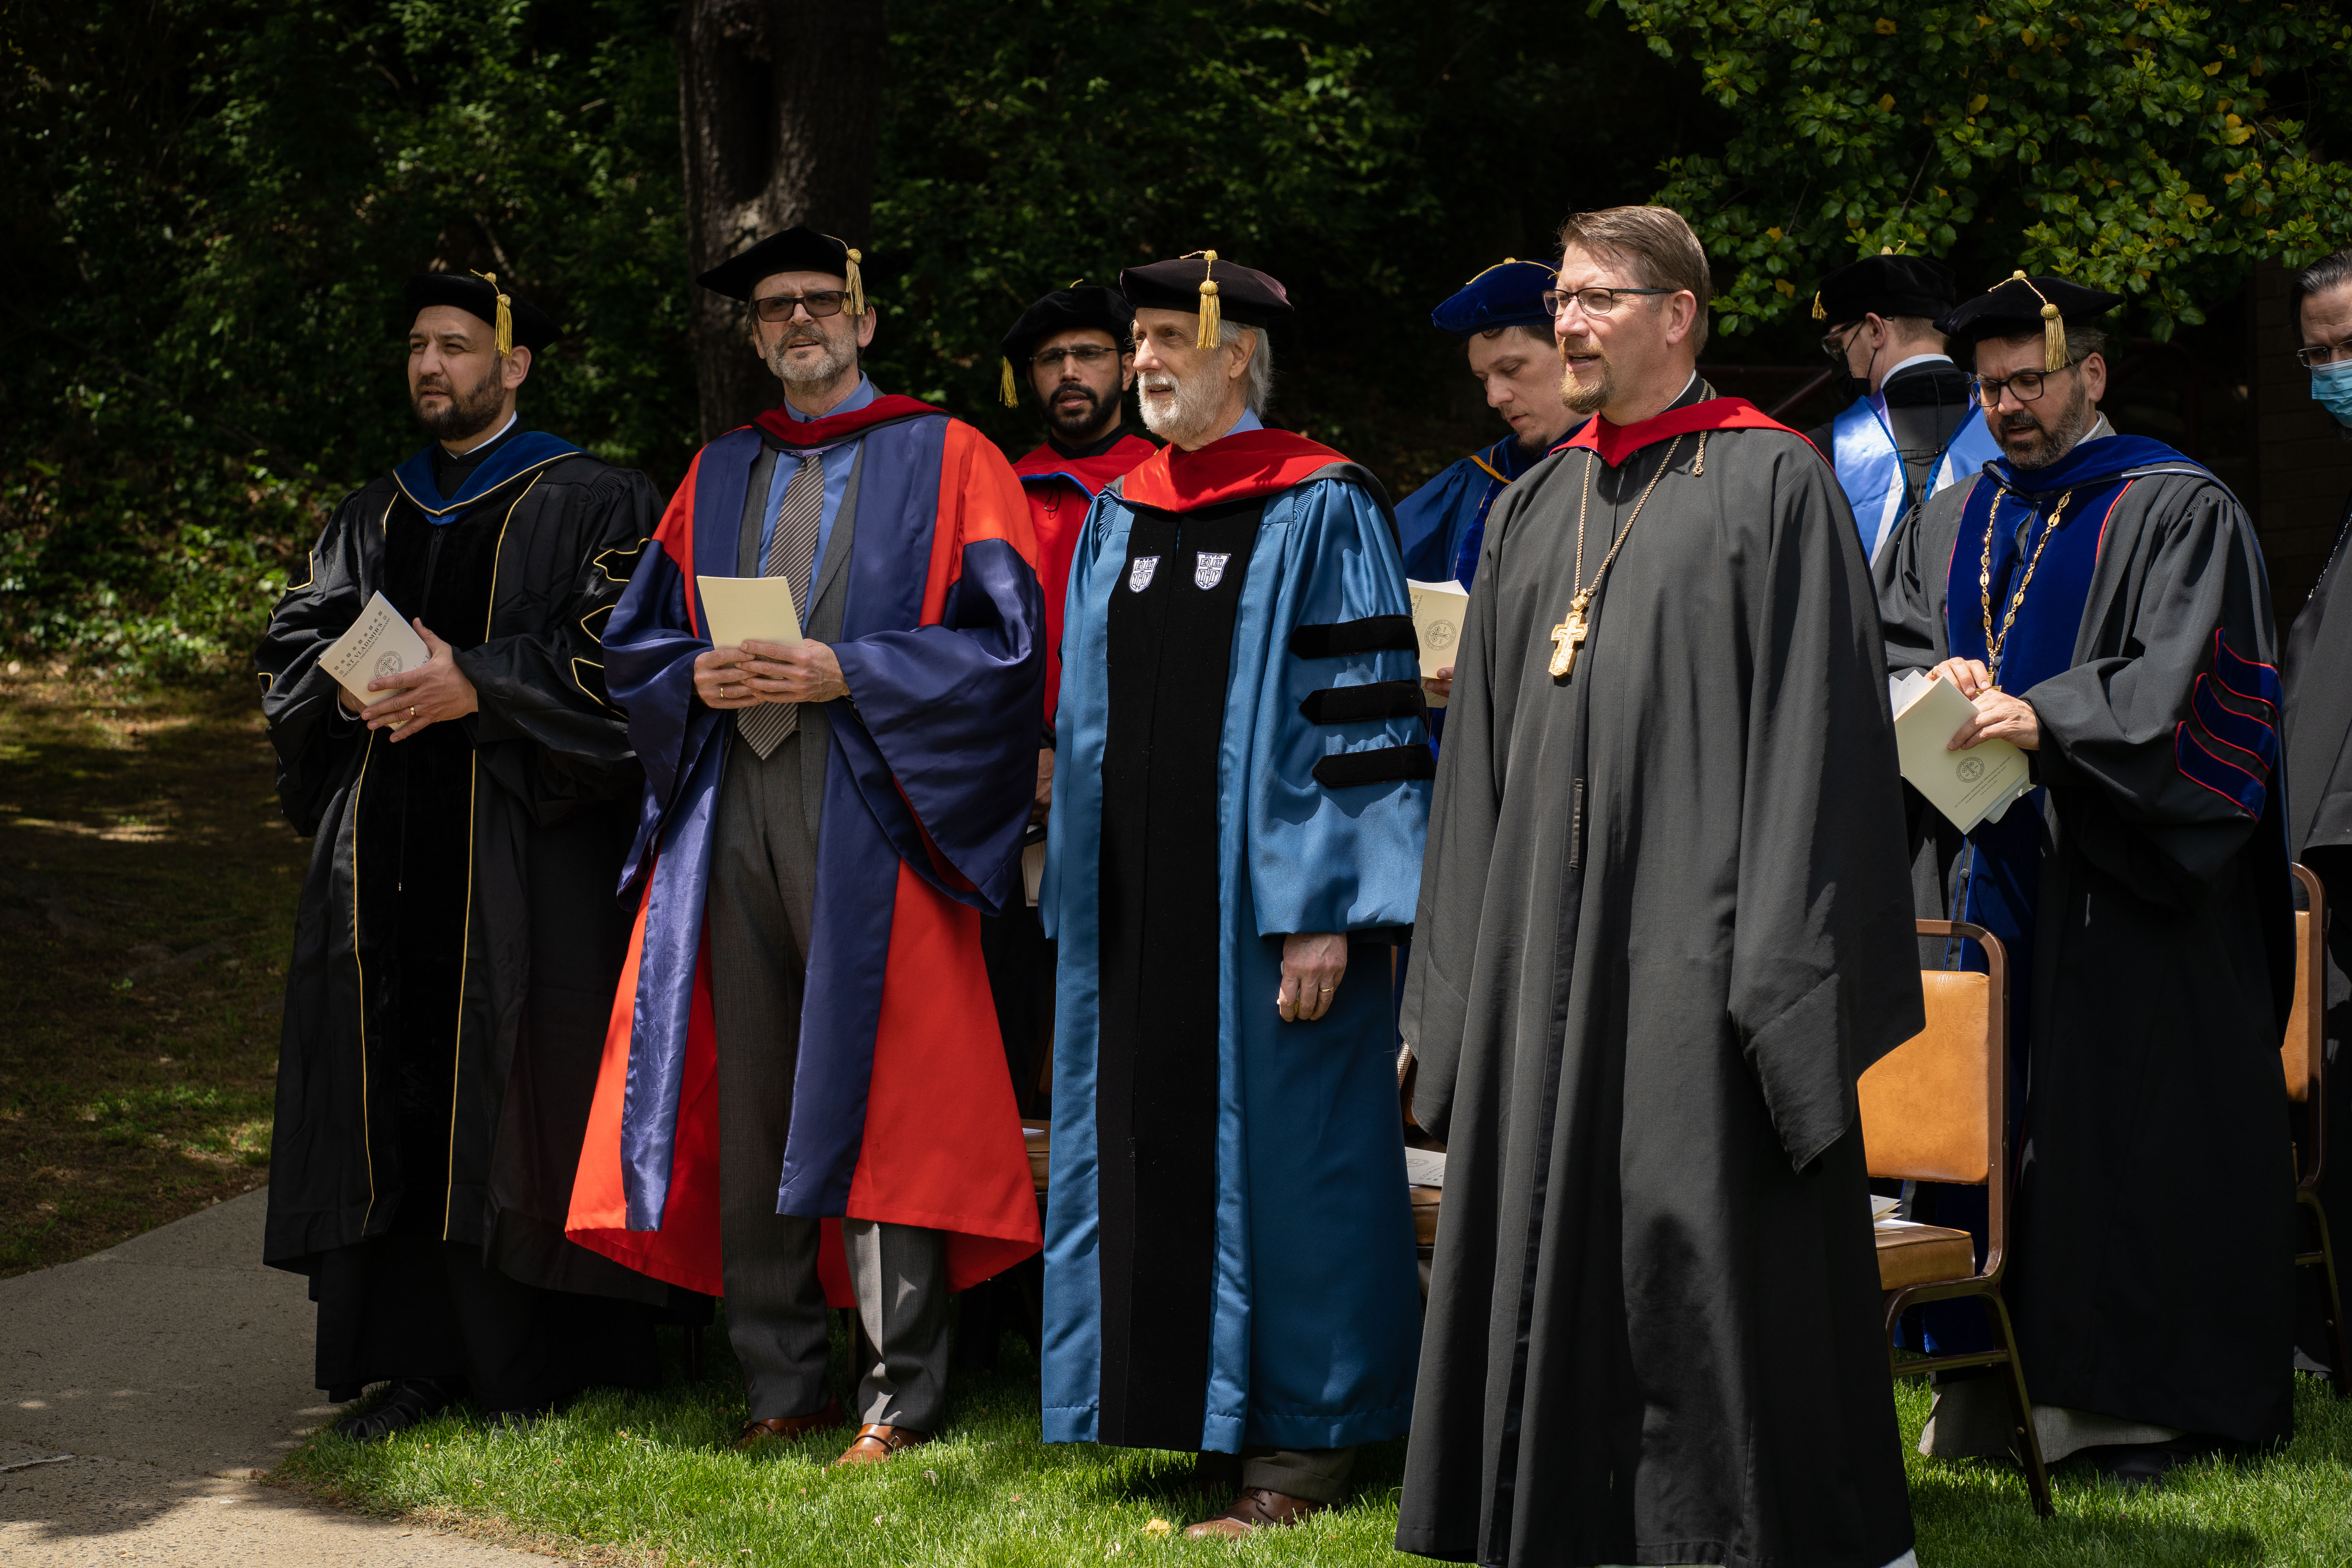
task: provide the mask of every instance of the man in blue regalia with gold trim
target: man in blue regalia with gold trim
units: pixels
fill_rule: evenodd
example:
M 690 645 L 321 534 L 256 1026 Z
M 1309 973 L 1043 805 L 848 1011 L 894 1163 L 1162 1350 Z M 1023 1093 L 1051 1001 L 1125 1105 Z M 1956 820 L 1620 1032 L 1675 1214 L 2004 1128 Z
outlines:
M 1407 578 L 1423 582 L 1454 581 L 1471 588 L 1480 554 L 1486 518 L 1498 496 L 1584 423 L 1559 400 L 1559 362 L 1542 295 L 1553 284 L 1554 269 L 1542 262 L 1508 258 L 1479 274 L 1432 311 L 1432 324 L 1463 342 L 1470 372 L 1512 432 L 1488 448 L 1450 464 L 1395 507 Z M 1446 672 L 1430 681 L 1431 691 L 1442 700 L 1451 692 L 1451 675 Z M 1443 708 L 1432 711 L 1432 729 L 1442 735 Z
M 628 921 L 611 893 L 630 839 L 642 774 L 604 679 L 603 631 L 661 507 L 650 482 L 519 421 L 517 396 L 556 323 L 492 276 L 442 272 L 411 279 L 408 378 L 414 409 L 435 440 L 340 504 L 273 616 L 256 660 L 283 809 L 315 843 L 299 908 L 280 1050 L 264 1261 L 308 1276 L 318 1310 L 317 1383 L 335 1401 L 389 1382 L 387 1396 L 339 1428 L 359 1440 L 383 1437 L 467 1396 L 488 1415 L 521 1420 L 589 1383 L 650 1386 L 657 1373 L 646 1307 L 665 1304 L 669 1288 L 565 1240 L 563 1227 Z M 378 592 L 412 622 L 432 655 L 424 666 L 375 678 L 362 704 L 318 662 Z

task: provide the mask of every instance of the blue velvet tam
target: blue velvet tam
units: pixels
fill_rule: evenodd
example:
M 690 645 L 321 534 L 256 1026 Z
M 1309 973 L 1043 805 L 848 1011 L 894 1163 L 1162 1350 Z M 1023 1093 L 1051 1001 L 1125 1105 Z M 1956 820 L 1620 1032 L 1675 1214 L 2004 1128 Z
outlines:
M 1432 312 L 1433 325 L 1463 340 L 1488 330 L 1523 324 L 1549 331 L 1552 318 L 1544 310 L 1541 294 L 1555 286 L 1556 268 L 1543 262 L 1508 258 L 1477 275 Z

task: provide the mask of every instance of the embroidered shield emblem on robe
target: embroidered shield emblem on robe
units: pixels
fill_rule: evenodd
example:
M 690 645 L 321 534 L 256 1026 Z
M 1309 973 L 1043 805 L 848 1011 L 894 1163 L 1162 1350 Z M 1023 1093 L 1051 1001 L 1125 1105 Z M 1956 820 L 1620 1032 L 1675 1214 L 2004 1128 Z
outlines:
M 1131 563 L 1128 585 L 1130 592 L 1139 594 L 1147 589 L 1153 578 L 1160 557 L 1156 555 L 1137 557 Z
M 1214 588 L 1221 580 L 1226 564 L 1231 558 L 1231 552 L 1199 552 L 1196 557 L 1194 582 L 1197 588 L 1206 590 Z

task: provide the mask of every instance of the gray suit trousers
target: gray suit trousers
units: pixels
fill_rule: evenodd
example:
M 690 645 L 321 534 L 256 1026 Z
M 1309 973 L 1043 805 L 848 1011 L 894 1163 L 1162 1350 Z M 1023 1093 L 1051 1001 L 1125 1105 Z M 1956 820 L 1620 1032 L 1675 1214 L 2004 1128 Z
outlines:
M 828 1321 L 817 1270 L 821 1222 L 775 1213 L 789 1122 L 815 883 L 816 802 L 805 799 L 801 734 L 796 732 L 762 760 L 746 744 L 730 744 L 718 808 L 706 916 L 710 940 L 719 1121 L 722 1266 L 730 1340 L 745 1373 L 750 1415 L 763 1419 L 814 1413 L 827 1399 Z M 935 1230 L 845 1219 L 845 1251 L 874 1363 L 857 1367 L 856 1420 L 935 1432 L 944 1411 L 950 1331 L 942 1237 Z

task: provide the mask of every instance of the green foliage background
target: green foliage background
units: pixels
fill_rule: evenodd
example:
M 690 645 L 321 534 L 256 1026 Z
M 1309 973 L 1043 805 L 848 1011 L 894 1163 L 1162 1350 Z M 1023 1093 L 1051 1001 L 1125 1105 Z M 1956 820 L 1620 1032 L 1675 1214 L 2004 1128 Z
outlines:
M 1277 349 L 1277 417 L 1359 455 L 1402 488 L 1490 434 L 1476 392 L 1426 310 L 1503 255 L 1543 255 L 1567 210 L 1661 195 L 1694 216 L 1719 265 L 1718 358 L 1810 359 L 1809 286 L 1821 270 L 1887 244 L 1948 256 L 1971 287 L 2021 264 L 2073 270 L 2133 292 L 2137 330 L 2164 334 L 2236 287 L 2256 255 L 2299 258 L 2352 239 L 2352 176 L 2313 149 L 2342 144 L 2352 28 L 2314 0 L 2126 0 L 2075 11 L 2037 1 L 1596 0 L 1588 11 L 1530 0 L 893 0 L 876 212 L 877 379 L 971 416 L 1017 450 L 1035 440 L 1033 415 L 996 405 L 997 337 L 1028 299 L 1075 279 L 1205 246 L 1284 279 L 1302 314 Z M 677 136 L 676 4 L 647 0 L 16 0 L 0 54 L 0 640 L 14 649 L 168 669 L 234 665 L 328 502 L 416 446 L 401 384 L 401 279 L 435 263 L 498 271 L 572 329 L 533 370 L 528 417 L 667 485 L 682 471 L 695 431 Z

